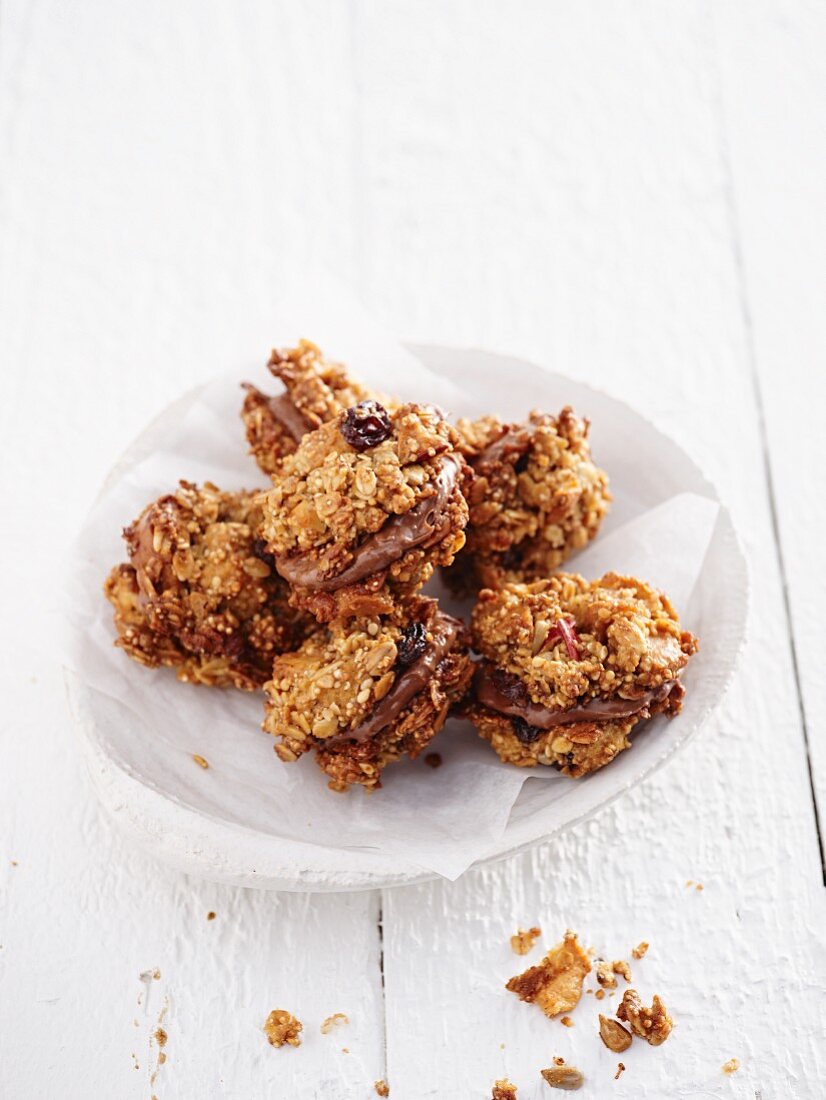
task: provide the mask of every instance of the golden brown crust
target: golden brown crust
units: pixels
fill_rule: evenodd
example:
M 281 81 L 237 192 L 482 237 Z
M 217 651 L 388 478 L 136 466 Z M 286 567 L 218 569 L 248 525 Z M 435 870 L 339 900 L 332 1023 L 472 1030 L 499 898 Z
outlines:
M 467 544 L 448 580 L 454 590 L 469 593 L 510 580 L 528 581 L 548 576 L 576 551 L 583 548 L 596 534 L 611 501 L 606 474 L 593 463 L 588 442 L 588 423 L 567 407 L 556 417 L 533 411 L 524 424 L 507 424 L 494 417 L 458 422 L 459 448 L 472 465 L 476 477 L 469 497 L 470 515 Z
M 484 704 L 474 692 L 462 705 L 462 711 L 504 761 L 523 767 L 552 763 L 573 778 L 601 768 L 629 746 L 631 733 L 639 723 L 662 712 L 671 717 L 680 711 L 684 690 L 677 678 L 698 646 L 695 638 L 680 627 L 679 619 L 666 597 L 642 581 L 610 573 L 591 583 L 574 574 L 559 574 L 547 580 L 528 585 L 514 584 L 481 592 L 472 617 L 474 646 L 487 662 L 485 675 L 510 677 L 521 700 L 559 713 L 559 723 L 546 730 Z M 594 703 L 603 705 L 626 701 L 639 708 L 635 713 L 564 723 L 562 713 Z M 569 638 L 560 633 L 559 622 L 570 624 Z
M 201 489 L 182 481 L 178 490 L 150 504 L 124 532 L 130 560 L 113 568 L 105 584 L 105 594 L 115 609 L 118 644 L 132 658 L 149 667 L 176 667 L 179 679 L 204 685 L 233 686 L 248 690 L 259 689 L 270 676 L 273 657 L 298 643 L 307 632 L 308 620 L 289 606 L 287 590 L 258 536 L 261 513 L 253 492 L 226 493 L 207 482 Z
M 537 1004 L 549 1018 L 572 1010 L 580 1000 L 584 978 L 592 969 L 587 955 L 578 942 L 576 934 L 568 930 L 565 934 L 563 941 L 550 950 L 539 964 L 512 978 L 506 984 L 506 988 L 524 1001 Z
M 294 349 L 273 350 L 267 366 L 271 373 L 284 384 L 285 391 L 299 421 L 304 421 L 305 431 L 312 431 L 354 404 L 378 396 L 351 376 L 344 365 L 326 360 L 317 345 L 302 339 Z M 297 443 L 295 436 L 278 416 L 278 397 L 269 397 L 250 384 L 245 384 L 246 395 L 241 413 L 251 453 L 262 470 L 271 475 L 284 457 L 296 451 Z M 379 398 L 386 404 L 392 404 L 388 398 Z
M 343 413 L 304 438 L 296 453 L 287 457 L 273 478 L 273 487 L 264 497 L 264 534 L 284 576 L 298 559 L 318 576 L 305 584 L 293 579 L 293 604 L 312 613 L 321 623 L 352 615 L 386 614 L 394 599 L 414 593 L 428 580 L 437 565 L 448 565 L 463 544 L 468 512 L 464 494 L 471 474 L 464 460 L 454 452 L 455 432 L 431 406 L 406 405 L 388 412 L 388 436 L 377 444 L 357 451 L 345 438 L 347 414 Z M 388 530 L 389 521 L 398 522 L 431 499 L 438 502 L 438 521 L 430 538 L 399 553 L 399 557 L 369 574 L 339 585 L 335 579 L 352 567 L 373 537 Z M 451 473 L 445 500 L 440 495 L 446 472 Z
M 380 786 L 381 771 L 387 764 L 405 755 L 415 758 L 443 726 L 449 708 L 465 693 L 472 671 L 467 649 L 468 634 L 461 625 L 426 683 L 378 732 L 357 740 L 347 736 L 364 725 L 410 667 L 402 664 L 402 647 L 413 623 L 423 624 L 423 646 L 433 644 L 439 629 L 438 609 L 434 600 L 417 597 L 395 607 L 389 617 L 338 621 L 314 631 L 299 649 L 274 661 L 272 679 L 266 686 L 268 698 L 263 728 L 278 738 L 276 753 L 287 763 L 314 749 L 318 765 L 330 776 L 332 789 L 343 790 L 356 783 L 372 789 Z

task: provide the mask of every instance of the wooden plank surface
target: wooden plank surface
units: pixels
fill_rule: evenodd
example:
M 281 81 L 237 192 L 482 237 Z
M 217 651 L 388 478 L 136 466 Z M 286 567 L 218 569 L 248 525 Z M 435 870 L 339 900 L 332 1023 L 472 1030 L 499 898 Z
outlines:
M 370 1097 L 374 1080 L 388 1074 L 394 1100 L 488 1096 L 493 1078 L 509 1072 L 526 1100 L 543 1095 L 537 1069 L 559 1053 L 587 1071 L 587 1096 L 812 1098 L 822 1095 L 826 913 L 805 742 L 764 458 L 768 454 L 816 782 L 822 773 L 815 739 L 823 681 L 817 664 L 816 539 L 826 520 L 798 473 L 800 453 L 816 469 L 818 306 L 823 120 L 822 9 L 799 2 L 717 6 L 706 3 L 425 3 L 143 4 L 9 0 L 0 17 L 0 424 L 3 452 L 5 616 L 9 657 L 0 666 L 4 703 L 0 732 L 0 1098 L 90 1097 Z M 204 375 L 204 363 L 256 363 L 272 341 L 270 304 L 299 271 L 323 262 L 404 338 L 486 346 L 528 356 L 616 392 L 654 418 L 695 455 L 729 501 L 749 556 L 755 595 L 749 645 L 735 686 L 713 724 L 662 774 L 559 842 L 449 883 L 346 897 L 287 897 L 220 888 L 177 876 L 127 846 L 100 817 L 76 756 L 50 640 L 62 552 L 115 455 L 157 410 Z M 549 944 L 568 926 L 614 958 L 645 938 L 652 951 L 634 970 L 642 993 L 661 992 L 679 1025 L 664 1048 L 629 1051 L 622 1079 L 596 1037 L 590 995 L 567 1030 L 507 995 L 501 984 L 522 965 L 506 941 L 525 922 L 539 922 Z M 292 1008 L 306 1023 L 300 1050 L 271 1050 L 258 1029 L 271 1007 Z M 320 1019 L 339 1010 L 352 1018 L 346 1032 L 319 1035 Z M 159 1070 L 154 1033 L 164 1007 L 168 1060 Z M 743 1066 L 730 1078 L 719 1067 L 732 1056 Z

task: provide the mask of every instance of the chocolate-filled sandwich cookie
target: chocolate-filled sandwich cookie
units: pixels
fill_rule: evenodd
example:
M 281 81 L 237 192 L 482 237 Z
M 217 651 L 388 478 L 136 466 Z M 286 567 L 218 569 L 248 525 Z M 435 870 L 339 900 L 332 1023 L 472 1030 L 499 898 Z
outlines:
M 574 553 L 586 546 L 596 534 L 611 502 L 606 474 L 593 463 L 588 440 L 588 423 L 566 406 L 556 417 L 533 412 L 525 423 L 506 423 L 493 416 L 474 421 L 460 420 L 457 425 L 460 439 L 459 447 L 472 466 L 476 476 L 469 496 L 470 514 L 466 546 L 445 580 L 458 592 L 470 593 L 508 581 L 532 581 L 548 576 Z
M 504 761 L 518 766 L 555 765 L 565 774 L 576 778 L 603 766 L 630 745 L 630 734 L 642 721 L 661 712 L 671 717 L 679 712 L 685 691 L 679 676 L 698 646 L 695 637 L 682 629 L 668 598 L 642 581 L 610 573 L 591 583 L 572 573 L 529 584 L 509 583 L 497 591 L 482 590 L 472 616 L 473 646 L 481 655 L 463 712 Z
M 339 617 L 387 614 L 395 600 L 414 593 L 426 582 L 437 565 L 449 565 L 463 544 L 468 512 L 464 494 L 472 476 L 464 458 L 454 449 L 455 431 L 433 406 L 408 404 L 391 411 L 374 401 L 361 401 L 304 438 L 295 452 L 286 457 L 273 476 L 273 488 L 264 495 L 263 533 L 280 574 L 291 586 L 294 606 L 308 611 L 323 623 Z
M 370 789 L 379 787 L 382 768 L 404 755 L 416 757 L 444 724 L 449 708 L 465 693 L 473 671 L 468 654 L 469 632 L 462 622 L 441 612 L 435 600 L 416 596 L 396 606 L 390 616 L 339 621 L 317 628 L 298 650 L 275 660 L 271 681 L 265 687 L 268 697 L 263 729 L 279 738 L 274 751 L 287 763 L 314 749 L 319 766 L 330 776 L 329 786 L 337 791 L 356 783 Z
M 303 436 L 358 402 L 370 399 L 380 400 L 386 405 L 391 404 L 388 398 L 375 394 L 351 376 L 344 364 L 327 361 L 317 346 L 307 340 L 301 340 L 296 348 L 273 351 L 267 366 L 271 373 L 283 384 L 284 391 L 274 396 L 268 396 L 249 383 L 244 384 L 246 395 L 241 412 L 251 453 L 262 471 L 271 475 L 282 458 L 296 450 Z
M 175 667 L 179 679 L 200 684 L 255 690 L 270 677 L 274 656 L 300 643 L 313 620 L 289 606 L 287 589 L 257 533 L 262 514 L 257 492 L 222 492 L 208 482 L 201 488 L 183 481 L 177 490 L 150 504 L 124 532 L 129 561 L 114 567 L 105 583 L 105 594 L 114 607 L 119 647 L 146 667 Z

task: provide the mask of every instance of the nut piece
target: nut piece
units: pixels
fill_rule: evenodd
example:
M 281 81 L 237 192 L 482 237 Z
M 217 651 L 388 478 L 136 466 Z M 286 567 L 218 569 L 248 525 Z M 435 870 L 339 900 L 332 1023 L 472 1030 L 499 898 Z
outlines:
M 636 959 L 642 959 L 649 949 L 649 945 L 647 941 L 642 941 L 634 948 L 632 950 L 631 954 Z
M 286 1010 L 274 1009 L 269 1015 L 263 1027 L 269 1042 L 273 1046 L 280 1047 L 286 1044 L 296 1047 L 300 1046 L 301 1042 L 299 1034 L 303 1029 L 302 1023 Z
M 655 995 L 650 1009 L 643 1006 L 637 991 L 633 989 L 627 989 L 616 1013 L 618 1018 L 628 1023 L 633 1033 L 655 1046 L 659 1045 L 667 1039 L 672 1029 L 673 1022 L 659 996 Z
M 347 1015 L 339 1012 L 327 1017 L 320 1026 L 321 1033 L 326 1035 L 336 1026 L 340 1024 L 345 1025 L 349 1023 Z
M 569 1065 L 555 1066 L 540 1071 L 543 1078 L 550 1087 L 568 1091 L 578 1090 L 583 1084 L 585 1079 L 583 1074 L 578 1068 Z
M 534 926 L 526 931 L 520 928 L 517 933 L 510 938 L 510 943 L 514 952 L 519 955 L 525 955 L 531 951 L 537 938 L 541 935 L 541 928 Z
M 599 1014 L 599 1034 L 606 1047 L 612 1051 L 618 1053 L 625 1051 L 632 1043 L 632 1035 L 617 1021 Z
M 389 1087 L 387 1083 L 383 1078 L 374 1082 L 374 1088 L 377 1095 L 381 1097 L 388 1097 L 390 1094 Z
M 492 1092 L 492 1100 L 517 1100 L 517 1088 L 507 1078 L 495 1081 Z
M 512 978 L 506 984 L 507 989 L 517 994 L 521 1000 L 531 1003 L 537 1003 L 549 1018 L 572 1010 L 580 1000 L 584 978 L 591 970 L 590 961 L 578 942 L 576 934 L 567 930 L 563 941 L 550 950 L 539 964 Z
M 722 1067 L 721 1067 L 724 1074 L 730 1075 L 736 1072 L 740 1068 L 740 1064 L 738 1058 L 733 1058 L 724 1063 Z

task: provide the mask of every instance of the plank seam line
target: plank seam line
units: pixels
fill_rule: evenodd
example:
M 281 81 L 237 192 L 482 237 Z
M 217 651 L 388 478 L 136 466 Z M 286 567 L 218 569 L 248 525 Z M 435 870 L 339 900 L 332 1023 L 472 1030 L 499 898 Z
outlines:
M 383 1063 L 384 1079 L 389 1082 L 388 1051 L 387 1006 L 385 979 L 384 952 L 384 891 L 379 891 L 377 926 L 379 945 L 379 963 L 381 987 L 382 1028 L 383 1034 Z
M 782 596 L 798 709 L 805 747 L 808 777 L 823 884 L 826 888 L 826 852 L 816 793 L 810 738 L 802 687 L 784 554 L 777 507 L 775 487 L 769 450 L 765 408 L 758 370 L 753 318 L 748 298 L 747 281 L 742 245 L 742 236 L 735 198 L 733 169 L 729 146 L 728 126 L 724 100 L 719 38 L 713 13 L 709 11 L 712 23 L 716 85 L 715 95 L 719 126 L 719 149 L 723 171 L 723 192 L 736 276 L 738 301 L 745 334 L 746 350 L 756 408 L 761 447 L 763 473 L 768 499 L 772 534 L 781 582 Z

